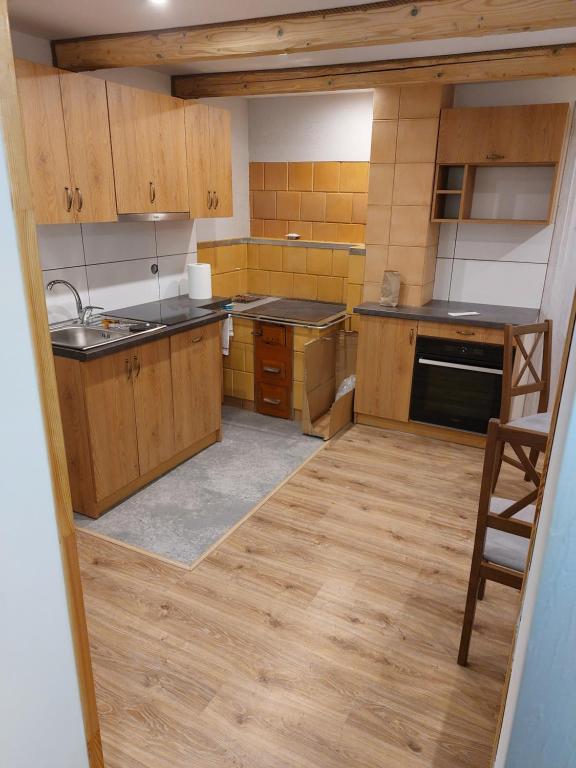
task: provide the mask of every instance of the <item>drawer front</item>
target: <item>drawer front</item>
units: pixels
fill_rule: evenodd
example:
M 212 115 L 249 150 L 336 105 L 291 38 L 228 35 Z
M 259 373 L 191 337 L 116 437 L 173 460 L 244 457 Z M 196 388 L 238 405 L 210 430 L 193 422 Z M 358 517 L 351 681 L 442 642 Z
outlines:
M 255 335 L 257 339 L 261 344 L 279 346 L 283 347 L 286 346 L 287 340 L 287 331 L 286 327 L 279 325 L 260 323 L 255 323 Z
M 275 384 L 290 385 L 292 378 L 291 354 L 289 350 L 282 350 L 285 354 L 268 355 L 264 352 L 262 355 L 257 357 L 256 364 L 255 377 L 257 381 L 263 381 Z
M 264 382 L 256 382 L 256 410 L 260 413 L 287 419 L 291 419 L 291 398 L 292 390 L 291 386 L 283 386 L 271 384 Z
M 470 325 L 442 323 L 425 321 L 418 322 L 418 335 L 483 343 L 503 344 L 504 339 L 502 330 Z

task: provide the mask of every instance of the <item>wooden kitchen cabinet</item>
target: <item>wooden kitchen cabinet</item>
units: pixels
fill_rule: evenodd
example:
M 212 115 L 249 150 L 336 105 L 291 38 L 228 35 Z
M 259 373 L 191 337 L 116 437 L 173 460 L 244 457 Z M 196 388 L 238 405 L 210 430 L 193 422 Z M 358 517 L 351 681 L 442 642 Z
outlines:
M 117 217 L 106 93 L 106 84 L 97 78 L 61 71 L 55 68 L 17 59 L 15 64 L 25 135 L 29 171 L 37 224 L 114 221 Z
M 488 163 L 519 164 L 558 163 L 561 157 L 569 109 L 569 105 L 565 103 L 497 107 L 455 108 L 442 109 L 438 141 L 437 162 L 449 164 L 484 164 Z
M 184 113 L 184 103 L 180 100 L 161 94 L 107 82 L 109 116 L 118 210 L 118 214 L 166 212 L 188 212 L 188 195 L 186 147 Z
M 360 414 L 406 422 L 409 418 L 410 401 L 417 332 L 417 321 L 361 316 L 358 342 L 355 411 Z
M 91 360 L 82 361 L 56 356 L 55 365 L 71 489 L 74 510 L 94 518 L 154 479 L 219 439 L 221 416 L 221 360 L 219 323 L 200 328 L 153 341 Z
M 212 324 L 170 336 L 174 420 L 175 428 L 174 433 L 176 450 L 181 451 L 208 435 L 220 429 L 222 394 L 222 366 L 220 324 Z
M 260 413 L 287 419 L 292 419 L 293 373 L 293 331 L 291 327 L 272 323 L 258 322 L 254 326 L 254 367 L 255 393 L 255 410 Z
M 233 215 L 232 187 L 231 131 L 231 117 L 229 111 L 198 103 L 190 102 L 185 107 L 186 123 L 186 136 L 188 159 L 188 182 L 190 194 L 190 215 L 194 218 L 228 217 Z

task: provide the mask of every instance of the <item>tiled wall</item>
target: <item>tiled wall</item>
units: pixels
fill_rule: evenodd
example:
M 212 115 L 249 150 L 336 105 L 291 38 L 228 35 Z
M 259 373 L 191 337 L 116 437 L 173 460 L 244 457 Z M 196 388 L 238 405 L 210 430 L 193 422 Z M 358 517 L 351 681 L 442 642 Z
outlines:
M 72 283 L 80 293 L 83 303 L 101 306 L 106 310 L 110 310 L 187 293 L 187 277 L 186 264 L 196 260 L 196 239 L 193 221 L 159 223 L 145 222 L 130 222 L 102 224 L 38 226 L 38 235 L 41 265 L 45 284 L 54 279 L 64 279 Z M 64 287 L 59 286 L 46 295 L 50 323 L 76 317 L 75 303 L 70 291 Z
M 386 269 L 399 271 L 401 276 L 400 304 L 420 306 L 430 300 L 433 292 L 438 235 L 438 225 L 430 222 L 430 216 L 440 109 L 450 103 L 452 96 L 451 88 L 439 86 L 381 87 L 375 90 L 366 240 L 366 268 L 363 297 L 364 301 L 378 301 L 383 275 Z
M 248 291 L 247 250 L 248 246 L 244 243 L 221 245 L 216 244 L 212 245 L 199 244 L 198 261 L 202 263 L 207 263 L 211 264 L 212 280 L 212 290 L 214 295 L 227 297 Z
M 369 162 L 250 162 L 250 175 L 251 236 L 256 237 L 285 238 L 288 233 L 298 233 L 302 239 L 331 242 L 364 243 L 366 222 Z

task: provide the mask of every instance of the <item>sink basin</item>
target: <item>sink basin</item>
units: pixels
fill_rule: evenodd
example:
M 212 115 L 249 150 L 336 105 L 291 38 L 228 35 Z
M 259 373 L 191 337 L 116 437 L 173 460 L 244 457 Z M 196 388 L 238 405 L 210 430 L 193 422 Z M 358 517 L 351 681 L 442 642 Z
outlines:
M 51 330 L 51 340 L 53 344 L 60 346 L 69 347 L 77 349 L 87 349 L 104 344 L 110 343 L 132 335 L 129 331 L 119 331 L 83 326 L 70 326 L 62 328 Z

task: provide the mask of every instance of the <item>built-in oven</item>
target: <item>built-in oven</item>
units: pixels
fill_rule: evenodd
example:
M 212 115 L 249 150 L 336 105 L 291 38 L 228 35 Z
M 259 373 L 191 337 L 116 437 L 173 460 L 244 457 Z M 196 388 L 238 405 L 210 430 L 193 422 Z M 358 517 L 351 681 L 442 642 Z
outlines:
M 418 337 L 416 347 L 410 414 L 411 420 L 480 433 L 486 433 L 489 419 L 499 416 L 502 382 L 503 350 L 502 346 L 477 343 L 464 343 L 454 340 Z

